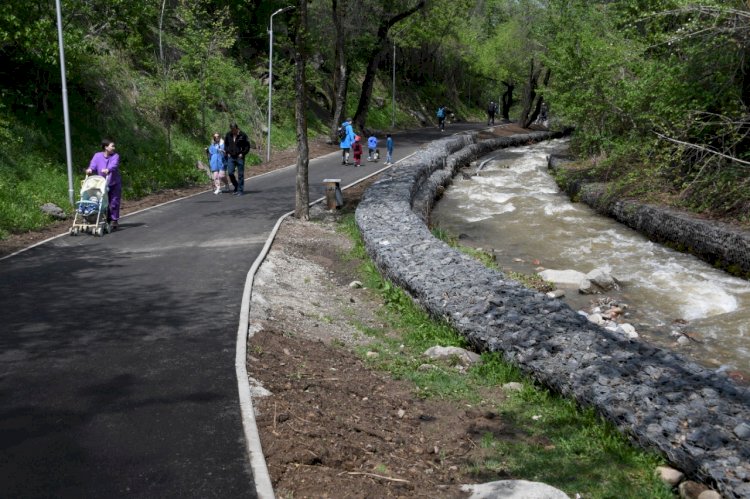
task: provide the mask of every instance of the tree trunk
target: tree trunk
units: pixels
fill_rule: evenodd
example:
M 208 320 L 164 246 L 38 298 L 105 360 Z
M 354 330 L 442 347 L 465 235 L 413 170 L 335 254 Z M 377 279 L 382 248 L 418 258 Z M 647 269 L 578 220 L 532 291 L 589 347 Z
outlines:
M 538 115 L 543 101 L 543 96 L 538 96 L 536 91 L 539 86 L 539 78 L 544 68 L 540 64 L 537 68 L 533 58 L 531 58 L 529 77 L 524 87 L 523 101 L 523 108 L 519 119 L 519 123 L 522 127 L 527 128 L 532 124 Z M 548 84 L 550 76 L 550 70 L 546 69 L 542 84 L 545 86 Z
M 309 154 L 307 131 L 306 109 L 307 105 L 305 69 L 306 69 L 307 49 L 307 0 L 297 0 L 296 11 L 297 22 L 296 26 L 294 51 L 295 69 L 295 106 L 297 149 L 295 209 L 295 217 L 301 220 L 309 220 L 309 182 L 308 178 Z
M 381 23 L 377 32 L 377 39 L 374 46 L 369 55 L 367 68 L 356 112 L 353 120 L 355 125 L 355 129 L 363 131 L 365 127 L 373 87 L 380 58 L 387 48 L 386 42 L 389 29 L 398 22 L 412 15 L 424 7 L 426 0 L 419 0 L 414 6 L 404 11 L 389 18 L 385 18 Z
M 506 86 L 506 90 L 503 94 L 501 100 L 501 112 L 503 120 L 509 121 L 509 111 L 514 103 L 513 97 L 513 93 L 515 86 L 514 80 L 509 80 L 508 82 L 504 81 L 502 83 Z
M 336 133 L 338 126 L 343 122 L 346 104 L 349 76 L 345 47 L 345 27 L 344 16 L 346 12 L 347 4 L 347 0 L 332 0 L 332 14 L 336 36 L 335 44 L 334 77 L 334 104 L 332 112 L 332 119 L 330 135 L 329 137 L 332 143 L 336 143 L 338 140 Z

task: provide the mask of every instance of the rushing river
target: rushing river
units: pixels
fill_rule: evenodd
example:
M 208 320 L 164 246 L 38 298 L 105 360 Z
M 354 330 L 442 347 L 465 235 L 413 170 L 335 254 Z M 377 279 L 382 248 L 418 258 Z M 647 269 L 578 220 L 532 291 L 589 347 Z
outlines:
M 651 242 L 647 238 L 609 218 L 597 214 L 586 205 L 570 202 L 547 172 L 546 156 L 566 149 L 566 141 L 553 141 L 532 146 L 497 151 L 473 164 L 470 173 L 482 166 L 478 174 L 466 180 L 458 176 L 433 211 L 432 222 L 451 233 L 460 234 L 462 244 L 494 251 L 502 268 L 531 274 L 541 267 L 559 270 L 573 269 L 586 273 L 596 268 L 607 269 L 622 282 L 619 291 L 608 291 L 605 295 L 628 305 L 622 321 L 632 324 L 642 339 L 683 352 L 706 366 L 747 372 L 750 365 L 750 282 L 733 277 L 689 255 L 680 253 Z M 600 299 L 603 295 L 581 295 L 574 289 L 566 289 L 565 301 L 574 309 L 591 312 L 593 300 Z M 679 330 L 694 339 L 685 344 L 677 343 Z

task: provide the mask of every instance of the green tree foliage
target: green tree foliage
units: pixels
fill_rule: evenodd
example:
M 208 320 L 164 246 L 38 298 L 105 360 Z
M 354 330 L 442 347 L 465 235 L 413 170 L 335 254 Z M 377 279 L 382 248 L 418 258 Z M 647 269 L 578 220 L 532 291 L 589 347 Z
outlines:
M 687 205 L 702 210 L 737 213 L 749 206 L 750 190 L 744 158 L 748 156 L 747 123 L 748 82 L 746 78 L 750 13 L 744 4 L 723 2 L 650 1 L 594 2 L 554 0 L 549 3 L 545 29 L 546 62 L 553 68 L 553 107 L 558 116 L 577 126 L 575 144 L 580 152 L 605 158 L 603 172 L 610 178 L 619 179 L 624 188 L 648 191 L 643 181 L 647 176 L 652 189 L 671 191 Z

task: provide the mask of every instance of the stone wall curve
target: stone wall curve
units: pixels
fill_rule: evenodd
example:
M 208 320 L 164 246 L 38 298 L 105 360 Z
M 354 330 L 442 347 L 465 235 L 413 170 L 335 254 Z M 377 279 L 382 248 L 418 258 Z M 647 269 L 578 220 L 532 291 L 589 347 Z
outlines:
M 450 181 L 457 169 L 494 149 L 553 138 L 548 131 L 478 142 L 476 134 L 461 135 L 436 141 L 387 173 L 369 187 L 357 209 L 356 218 L 367 252 L 384 276 L 410 293 L 432 316 L 448 320 L 479 351 L 497 351 L 541 383 L 596 410 L 643 447 L 661 451 L 669 461 L 689 475 L 709 483 L 728 498 L 750 498 L 750 391 L 736 385 L 723 375 L 707 369 L 674 352 L 618 336 L 590 323 L 561 301 L 524 288 L 500 272 L 487 268 L 432 236 L 425 223 L 437 191 Z

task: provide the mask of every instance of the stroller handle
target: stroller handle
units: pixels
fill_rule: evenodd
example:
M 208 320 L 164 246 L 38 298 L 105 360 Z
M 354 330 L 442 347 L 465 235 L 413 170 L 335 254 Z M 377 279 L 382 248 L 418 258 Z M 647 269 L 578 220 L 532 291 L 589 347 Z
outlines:
M 109 182 L 111 177 L 111 173 L 108 173 L 105 178 L 106 180 L 106 185 L 109 186 Z M 95 175 L 86 173 L 83 182 L 82 180 L 82 185 L 85 181 L 85 180 L 89 178 L 89 176 L 97 176 Z

